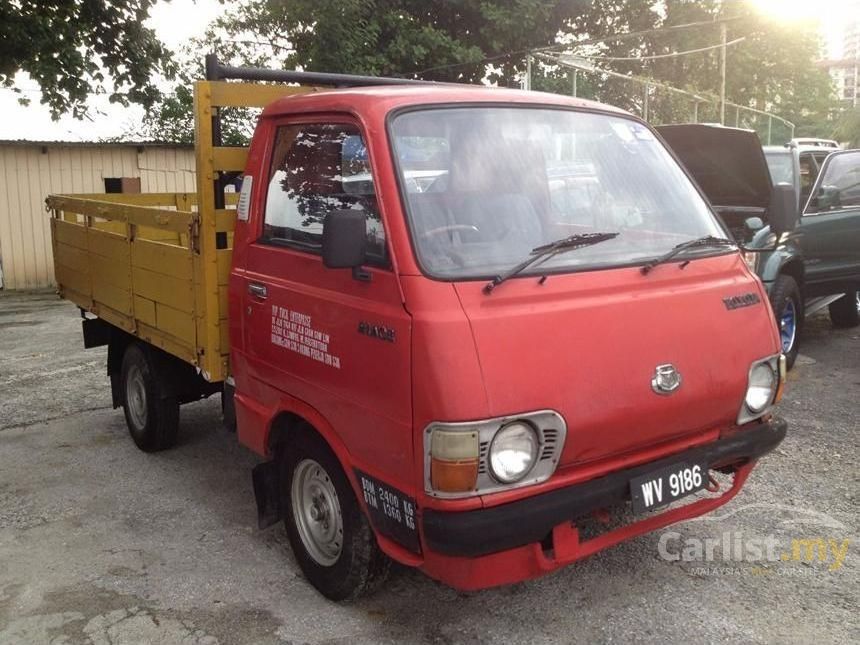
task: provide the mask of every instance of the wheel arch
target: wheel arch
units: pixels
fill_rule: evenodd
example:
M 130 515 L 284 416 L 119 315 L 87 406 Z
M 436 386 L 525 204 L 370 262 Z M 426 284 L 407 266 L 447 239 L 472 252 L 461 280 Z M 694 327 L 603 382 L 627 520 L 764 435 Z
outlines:
M 309 433 L 319 438 L 330 450 L 350 485 L 362 510 L 366 513 L 357 479 L 351 467 L 352 463 L 347 448 L 337 435 L 333 427 L 318 411 L 296 399 L 289 397 L 272 417 L 266 427 L 261 447 L 268 460 L 259 464 L 253 469 L 252 476 L 258 512 L 258 524 L 261 529 L 273 524 L 283 518 L 284 506 L 278 482 L 280 465 L 293 440 L 299 433 Z M 240 438 L 243 433 L 241 423 L 239 429 Z
M 801 292 L 802 296 L 804 292 L 804 286 L 805 270 L 804 265 L 801 259 L 797 257 L 793 257 L 780 266 L 778 275 L 782 274 L 791 276 L 797 284 Z
M 802 296 L 804 292 L 805 274 L 805 269 L 802 257 L 800 255 L 783 250 L 769 254 L 764 257 L 758 272 L 762 280 L 766 283 L 770 285 L 781 275 L 788 275 L 792 277 L 799 286 Z
M 332 424 L 317 410 L 296 400 L 292 400 L 283 404 L 270 421 L 265 442 L 267 455 L 275 457 L 280 455 L 281 451 L 289 450 L 290 438 L 301 432 L 310 432 L 316 434 L 324 441 L 335 456 L 358 496 L 357 482 L 352 471 L 352 459 L 346 446 L 336 432 Z

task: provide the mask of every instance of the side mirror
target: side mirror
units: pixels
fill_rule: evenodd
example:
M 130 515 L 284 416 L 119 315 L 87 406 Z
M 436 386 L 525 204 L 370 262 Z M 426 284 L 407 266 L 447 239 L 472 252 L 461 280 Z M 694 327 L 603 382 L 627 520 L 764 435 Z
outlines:
M 743 222 L 747 230 L 754 233 L 760 230 L 764 227 L 764 223 L 762 219 L 758 217 L 749 217 Z
M 822 185 L 819 189 L 816 199 L 816 206 L 818 211 L 825 211 L 840 207 L 840 189 L 836 186 L 826 185 Z
M 366 213 L 356 210 L 337 210 L 327 214 L 324 220 L 321 245 L 323 263 L 326 268 L 358 268 L 365 262 L 367 241 L 366 222 Z
M 778 238 L 784 233 L 792 230 L 796 227 L 799 215 L 795 190 L 791 184 L 785 183 L 779 183 L 774 186 L 768 212 L 768 216 L 771 230 Z

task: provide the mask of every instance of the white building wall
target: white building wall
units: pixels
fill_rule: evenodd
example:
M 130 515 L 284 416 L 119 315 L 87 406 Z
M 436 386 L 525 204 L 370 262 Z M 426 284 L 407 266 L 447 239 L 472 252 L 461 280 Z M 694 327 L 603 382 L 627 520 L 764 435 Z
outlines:
M 52 286 L 54 282 L 49 216 L 44 207 L 45 196 L 54 193 L 81 193 L 104 192 L 104 177 L 140 177 L 142 192 L 192 192 L 196 191 L 194 151 L 189 148 L 156 147 L 127 145 L 99 145 L 25 144 L 0 144 L 0 266 L 2 270 L 2 287 L 8 289 L 29 289 Z

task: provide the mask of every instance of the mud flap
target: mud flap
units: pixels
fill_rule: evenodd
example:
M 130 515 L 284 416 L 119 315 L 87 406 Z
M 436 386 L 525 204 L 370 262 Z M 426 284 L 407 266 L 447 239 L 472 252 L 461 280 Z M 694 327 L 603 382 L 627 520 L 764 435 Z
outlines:
M 259 464 L 253 468 L 252 473 L 253 486 L 258 512 L 258 529 L 264 529 L 277 523 L 282 517 L 280 505 L 277 462 L 270 461 Z

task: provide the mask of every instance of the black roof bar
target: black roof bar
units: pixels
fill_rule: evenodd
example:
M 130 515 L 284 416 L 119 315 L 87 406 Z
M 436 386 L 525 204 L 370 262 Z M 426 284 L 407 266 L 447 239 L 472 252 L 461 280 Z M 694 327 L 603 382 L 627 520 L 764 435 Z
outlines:
M 404 78 L 367 76 L 317 72 L 304 72 L 253 67 L 236 67 L 223 65 L 218 61 L 217 54 L 206 54 L 206 80 L 228 80 L 267 81 L 346 87 L 392 85 L 438 84 L 431 81 L 426 81 Z

